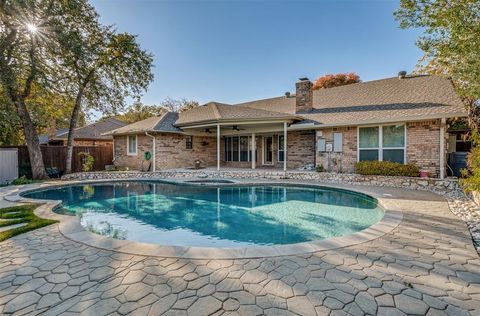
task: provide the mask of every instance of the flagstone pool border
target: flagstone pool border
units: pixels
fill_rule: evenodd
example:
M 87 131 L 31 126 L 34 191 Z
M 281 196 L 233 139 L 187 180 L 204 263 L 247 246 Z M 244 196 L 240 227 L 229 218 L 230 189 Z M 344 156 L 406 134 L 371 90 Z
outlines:
M 59 181 L 19 186 L 11 193 L 5 196 L 6 200 L 14 202 L 39 204 L 34 213 L 40 217 L 58 220 L 60 233 L 68 239 L 90 246 L 101 249 L 136 255 L 179 258 L 188 259 L 236 259 L 259 258 L 306 254 L 315 252 L 352 246 L 376 239 L 392 231 L 402 222 L 403 216 L 402 211 L 394 201 L 375 192 L 375 187 L 345 188 L 340 185 L 317 183 L 310 183 L 299 181 L 265 180 L 235 180 L 234 183 L 224 185 L 288 185 L 342 189 L 368 195 L 376 199 L 385 213 L 380 221 L 361 231 L 349 235 L 321 240 L 284 245 L 225 248 L 197 247 L 171 246 L 116 239 L 95 234 L 87 230 L 80 224 L 80 219 L 76 216 L 56 214 L 53 209 L 59 205 L 62 201 L 29 199 L 21 196 L 22 193 L 42 189 L 82 184 L 90 184 L 106 182 L 112 182 L 113 179 L 97 180 L 65 181 Z M 156 181 L 182 183 L 193 179 L 172 180 L 127 178 L 120 181 Z

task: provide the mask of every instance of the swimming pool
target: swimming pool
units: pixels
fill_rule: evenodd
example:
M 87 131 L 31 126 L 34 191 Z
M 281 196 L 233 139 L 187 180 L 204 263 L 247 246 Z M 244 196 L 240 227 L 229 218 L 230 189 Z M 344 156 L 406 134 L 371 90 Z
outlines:
M 26 198 L 62 200 L 62 205 L 54 211 L 61 213 L 79 216 L 81 224 L 89 231 L 112 238 L 165 245 L 204 247 L 237 247 L 267 245 L 283 245 L 347 235 L 364 229 L 379 221 L 385 215 L 374 198 L 355 192 L 330 188 L 291 186 L 263 185 L 249 186 L 175 184 L 149 181 L 132 181 L 128 182 L 101 183 L 65 186 L 21 194 Z

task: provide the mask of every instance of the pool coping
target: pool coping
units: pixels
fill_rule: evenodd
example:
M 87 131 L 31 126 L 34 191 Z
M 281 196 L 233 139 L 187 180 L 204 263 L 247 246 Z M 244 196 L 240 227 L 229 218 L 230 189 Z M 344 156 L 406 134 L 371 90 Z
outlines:
M 374 187 L 351 188 L 340 185 L 320 183 L 310 183 L 303 181 L 294 181 L 258 179 L 233 179 L 234 183 L 224 185 L 291 185 L 340 189 L 368 195 L 376 199 L 385 213 L 382 219 L 376 223 L 361 231 L 348 235 L 313 241 L 284 245 L 262 246 L 255 246 L 232 248 L 193 247 L 163 245 L 116 239 L 95 234 L 85 229 L 80 223 L 80 218 L 76 216 L 57 214 L 52 210 L 63 202 L 59 200 L 44 200 L 24 198 L 20 194 L 36 190 L 79 184 L 88 184 L 112 182 L 111 179 L 97 179 L 93 180 L 83 180 L 59 181 L 18 186 L 14 192 L 7 193 L 4 199 L 11 202 L 35 204 L 39 205 L 34 211 L 37 216 L 59 221 L 58 227 L 61 234 L 70 240 L 101 249 L 136 255 L 179 258 L 188 259 L 246 259 L 298 255 L 353 246 L 376 239 L 394 230 L 403 221 L 403 212 L 394 200 L 385 198 L 380 194 L 374 192 Z M 190 178 L 174 179 L 157 178 L 153 179 L 127 178 L 113 181 L 117 182 L 134 181 L 159 181 L 165 183 L 183 183 Z

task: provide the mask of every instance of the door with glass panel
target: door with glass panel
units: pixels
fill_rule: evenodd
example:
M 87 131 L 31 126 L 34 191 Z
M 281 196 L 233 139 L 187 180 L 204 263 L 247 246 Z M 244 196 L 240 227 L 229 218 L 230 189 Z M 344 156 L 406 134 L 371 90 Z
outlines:
M 273 163 L 273 136 L 264 136 L 263 139 L 263 164 L 266 165 L 272 165 Z

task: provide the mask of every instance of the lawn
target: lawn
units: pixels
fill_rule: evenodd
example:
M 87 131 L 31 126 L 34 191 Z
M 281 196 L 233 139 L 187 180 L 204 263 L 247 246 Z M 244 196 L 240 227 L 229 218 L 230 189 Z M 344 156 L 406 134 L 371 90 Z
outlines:
M 0 209 L 0 227 L 3 227 L 16 224 L 27 223 L 26 225 L 1 232 L 0 233 L 0 241 L 5 240 L 17 235 L 24 233 L 46 226 L 50 225 L 58 221 L 53 220 L 45 219 L 37 217 L 33 212 L 37 205 L 21 205 L 17 206 Z

